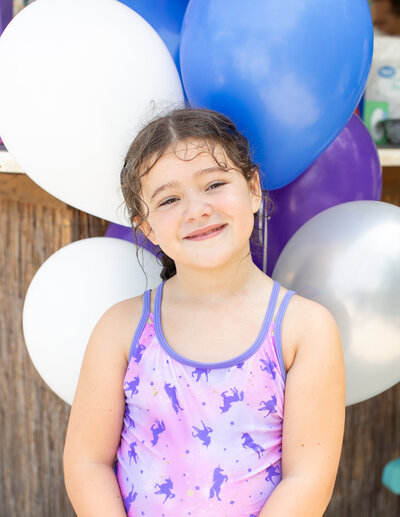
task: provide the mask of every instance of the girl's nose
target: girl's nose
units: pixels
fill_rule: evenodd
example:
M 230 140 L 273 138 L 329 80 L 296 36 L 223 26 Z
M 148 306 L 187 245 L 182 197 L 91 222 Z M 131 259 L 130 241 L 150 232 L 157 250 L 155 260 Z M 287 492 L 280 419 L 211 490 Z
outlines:
M 203 193 L 191 193 L 187 198 L 185 210 L 185 214 L 187 219 L 196 219 L 200 218 L 204 215 L 211 215 L 212 211 L 212 207 L 209 201 Z

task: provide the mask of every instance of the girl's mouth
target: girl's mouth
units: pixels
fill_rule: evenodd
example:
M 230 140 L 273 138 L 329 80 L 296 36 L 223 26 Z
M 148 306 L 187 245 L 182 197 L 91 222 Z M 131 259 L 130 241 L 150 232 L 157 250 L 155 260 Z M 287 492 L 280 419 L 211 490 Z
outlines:
M 221 226 L 208 232 L 192 237 L 186 237 L 186 239 L 193 240 L 202 240 L 213 237 L 217 235 L 222 232 L 222 230 L 228 225 L 226 224 L 225 224 Z

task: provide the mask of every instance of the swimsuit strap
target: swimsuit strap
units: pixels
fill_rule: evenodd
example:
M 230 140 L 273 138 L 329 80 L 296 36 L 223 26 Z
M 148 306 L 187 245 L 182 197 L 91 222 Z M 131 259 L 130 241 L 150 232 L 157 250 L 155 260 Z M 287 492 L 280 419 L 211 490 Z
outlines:
M 133 354 L 135 348 L 144 329 L 147 322 L 148 316 L 150 309 L 150 288 L 144 292 L 143 301 L 143 308 L 141 318 L 134 334 L 131 345 L 130 350 L 128 362 L 130 361 Z
M 288 305 L 293 295 L 297 293 L 294 292 L 296 291 L 288 290 L 285 295 L 280 305 L 276 316 L 274 336 L 275 336 L 275 346 L 283 377 L 284 383 L 286 379 L 286 373 L 283 361 L 282 346 L 282 324 L 285 313 Z
M 156 290 L 155 300 L 154 305 L 154 318 L 155 322 L 159 320 L 160 320 L 161 302 L 163 286 L 164 286 L 165 280 L 159 284 Z
M 277 302 L 278 297 L 280 288 L 280 285 L 278 281 L 274 281 L 267 311 L 269 315 L 268 319 L 269 319 L 270 322 L 274 313 Z
M 288 290 L 285 295 L 280 305 L 275 320 L 276 318 L 276 325 L 278 329 L 280 329 L 282 325 L 283 318 L 288 305 L 293 295 L 297 293 L 294 292 L 296 291 Z

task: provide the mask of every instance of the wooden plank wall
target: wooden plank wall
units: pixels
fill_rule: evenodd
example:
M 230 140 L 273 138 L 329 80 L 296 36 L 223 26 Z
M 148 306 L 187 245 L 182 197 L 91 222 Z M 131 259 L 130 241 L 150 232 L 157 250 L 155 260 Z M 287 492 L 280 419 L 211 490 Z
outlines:
M 62 465 L 62 451 L 70 408 L 47 387 L 36 371 L 27 352 L 22 333 L 22 311 L 24 299 L 28 286 L 36 271 L 45 260 L 62 246 L 83 238 L 104 235 L 107 226 L 106 222 L 69 207 L 52 197 L 33 183 L 25 174 L 0 174 L 0 265 L 1 275 L 0 308 L 1 321 L 0 349 L 0 517 L 69 517 L 74 515 L 64 488 Z
M 78 239 L 104 235 L 107 226 L 106 222 L 74 209 L 57 200 L 38 187 L 26 175 L 2 173 L 0 177 L 0 413 L 0 517 L 69 517 L 75 515 L 65 492 L 62 467 L 62 451 L 70 408 L 46 386 L 34 368 L 27 352 L 22 333 L 22 310 L 25 295 L 30 282 L 40 265 L 59 248 Z M 383 487 L 380 480 L 382 469 L 386 462 L 400 456 L 400 384 L 368 401 L 347 408 L 345 438 L 339 471 L 333 497 L 325 515 L 329 517 L 393 517 L 400 514 L 400 498 Z M 382 200 L 400 205 L 400 169 L 385 169 L 385 182 Z

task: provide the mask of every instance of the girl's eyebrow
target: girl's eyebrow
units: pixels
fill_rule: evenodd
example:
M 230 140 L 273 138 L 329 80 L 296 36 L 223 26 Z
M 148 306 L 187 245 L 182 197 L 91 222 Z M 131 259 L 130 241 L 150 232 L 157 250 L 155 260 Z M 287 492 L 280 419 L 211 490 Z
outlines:
M 180 183 L 176 181 L 172 181 L 165 184 L 157 188 L 153 193 L 150 200 L 151 202 L 156 196 L 156 195 L 165 190 L 169 188 L 177 187 Z M 216 166 L 215 166 L 207 168 L 198 171 L 193 175 L 198 176 L 205 174 L 210 173 L 217 171 L 224 172 L 229 172 L 229 171 Z

